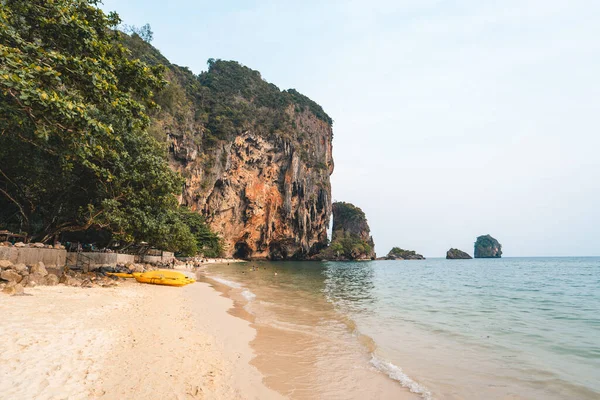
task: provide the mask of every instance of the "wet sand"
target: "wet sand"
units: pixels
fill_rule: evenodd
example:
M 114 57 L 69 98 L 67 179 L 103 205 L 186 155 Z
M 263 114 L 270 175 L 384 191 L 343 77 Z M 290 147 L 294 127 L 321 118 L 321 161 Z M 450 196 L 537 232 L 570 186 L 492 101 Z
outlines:
M 236 287 L 235 283 L 220 279 L 214 270 L 202 270 L 197 276 L 215 287 L 219 291 L 234 301 L 234 308 L 230 310 L 231 314 L 250 322 L 257 333 L 251 345 L 257 355 L 251 362 L 263 375 L 266 384 L 288 398 L 301 400 L 318 398 L 353 399 L 422 399 L 419 395 L 413 393 L 375 368 L 371 363 L 372 342 L 354 331 L 352 323 L 334 310 L 321 296 L 295 290 L 291 287 L 287 291 L 263 281 L 259 284 Z M 267 274 L 262 270 L 257 274 Z

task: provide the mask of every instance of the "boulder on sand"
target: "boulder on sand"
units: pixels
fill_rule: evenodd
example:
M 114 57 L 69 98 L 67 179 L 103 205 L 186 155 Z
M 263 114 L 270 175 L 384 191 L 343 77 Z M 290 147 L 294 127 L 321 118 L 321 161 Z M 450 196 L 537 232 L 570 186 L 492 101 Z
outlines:
M 46 276 L 49 274 L 48 273 L 43 262 L 42 263 L 41 261 L 36 264 L 31 266 L 30 273 L 33 274 L 37 274 L 42 276 Z
M 5 270 L 0 273 L 0 278 L 1 278 L 6 281 L 19 283 L 23 279 L 21 275 L 15 271 L 13 270 Z

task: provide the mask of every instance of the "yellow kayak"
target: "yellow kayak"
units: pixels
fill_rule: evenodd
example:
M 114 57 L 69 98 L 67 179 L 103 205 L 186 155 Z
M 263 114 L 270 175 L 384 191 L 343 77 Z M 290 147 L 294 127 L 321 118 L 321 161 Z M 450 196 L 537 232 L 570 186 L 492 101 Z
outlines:
M 115 276 L 123 278 L 134 278 L 134 274 L 128 273 L 113 273 L 107 272 L 106 275 L 113 276 Z
M 163 285 L 180 287 L 195 282 L 195 279 L 187 277 L 184 273 L 176 271 L 164 270 L 159 270 L 155 271 L 150 271 L 142 273 L 135 273 L 133 274 L 136 280 L 141 283 L 145 283 Z

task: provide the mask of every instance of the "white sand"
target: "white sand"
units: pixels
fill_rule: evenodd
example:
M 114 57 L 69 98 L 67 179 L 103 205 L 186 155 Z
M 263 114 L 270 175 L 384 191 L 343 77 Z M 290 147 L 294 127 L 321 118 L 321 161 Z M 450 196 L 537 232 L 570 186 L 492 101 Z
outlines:
M 116 288 L 98 288 L 88 289 L 59 286 L 26 289 L 32 296 L 0 296 L 0 399 L 82 399 L 93 398 L 116 399 L 262 399 L 281 398 L 278 394 L 264 386 L 261 375 L 249 362 L 253 356 L 249 343 L 256 333 L 248 323 L 227 313 L 232 304 L 231 300 L 222 297 L 206 283 L 197 283 L 180 288 L 128 283 Z

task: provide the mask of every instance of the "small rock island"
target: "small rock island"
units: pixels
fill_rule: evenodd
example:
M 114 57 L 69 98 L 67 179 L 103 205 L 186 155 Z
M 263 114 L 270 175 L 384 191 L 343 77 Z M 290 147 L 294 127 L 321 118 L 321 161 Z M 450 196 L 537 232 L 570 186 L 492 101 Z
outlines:
M 393 247 L 384 259 L 389 260 L 423 260 L 426 258 L 421 255 L 422 254 L 418 254 L 414 251 L 410 250 L 405 250 L 398 247 Z
M 319 260 L 344 261 L 345 260 L 368 260 L 375 259 L 376 255 L 374 249 L 375 246 L 365 214 L 361 209 L 350 203 L 342 202 L 336 202 L 332 204 L 333 220 L 333 230 L 332 239 L 330 245 L 312 259 Z
M 474 247 L 474 258 L 501 258 L 502 252 L 502 246 L 496 239 L 492 237 L 488 234 L 488 235 L 479 236 L 476 241 Z
M 454 248 L 452 248 L 448 250 L 446 255 L 446 259 L 472 259 L 472 257 L 467 253 L 461 250 Z

